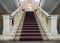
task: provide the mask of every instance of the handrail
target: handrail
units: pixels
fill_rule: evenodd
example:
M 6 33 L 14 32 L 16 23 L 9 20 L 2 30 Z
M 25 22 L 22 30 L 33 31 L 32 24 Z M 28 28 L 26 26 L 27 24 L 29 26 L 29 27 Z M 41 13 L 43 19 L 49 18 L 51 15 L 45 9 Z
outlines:
M 13 19 L 13 24 L 11 28 L 11 37 L 12 35 L 14 39 L 15 35 L 20 23 L 24 12 L 21 12 L 22 10 L 19 12 L 17 12 L 22 14 L 14 14 L 13 18 L 12 21 Z
M 48 30 L 49 24 L 50 14 L 49 14 L 41 8 L 38 6 L 37 5 L 37 9 L 40 11 L 40 15 L 41 14 L 45 17 L 44 19 L 41 15 L 42 19 L 41 17 L 42 21 L 44 21 L 44 23 Z M 47 20 L 44 20 L 45 19 Z
M 51 15 L 49 14 L 40 7 L 33 1 L 32 0 L 33 3 L 37 8 L 38 9 L 44 13 L 45 15 L 45 16 L 49 17 Z
M 10 30 L 11 34 L 9 35 L 13 36 L 14 39 L 15 35 L 20 23 L 24 13 L 22 9 L 23 4 L 9 16 L 11 16 L 11 22 L 12 20 L 14 21 L 10 23 L 13 23 L 11 27 L 11 32 Z
M 47 18 L 51 15 L 49 14 L 41 8 L 38 6 L 37 5 L 37 9 L 41 10 L 40 11 L 40 12 L 44 13 L 44 14 Z
M 43 29 L 44 30 L 47 37 L 50 39 L 52 37 L 50 36 L 50 31 L 49 31 L 50 28 L 49 28 L 49 18 L 48 18 L 49 16 L 45 15 L 45 14 L 40 15 L 42 13 L 40 12 L 40 14 L 39 14 L 39 11 L 38 14 L 36 14 L 38 16 L 40 22 L 41 22 L 41 25 L 42 25 Z M 48 23 L 46 21 L 44 17 L 46 17 L 48 21 Z M 44 17 L 41 16 L 43 15 Z M 49 35 L 49 36 L 48 35 Z M 50 36 L 50 37 L 49 36 Z
M 45 16 L 49 17 L 51 15 L 49 14 L 41 8 L 39 8 L 41 12 L 42 11 L 45 15 Z
M 49 14 L 36 4 L 36 3 L 32 1 L 35 6 L 36 6 L 37 10 L 38 11 L 40 12 L 38 13 L 43 15 L 41 16 L 45 16 L 46 19 L 49 20 L 51 16 L 50 14 Z M 45 19 L 44 21 L 46 22 Z M 43 19 L 44 19 L 45 18 L 43 18 Z
M 34 2 L 33 3 L 36 7 L 37 9 L 36 14 L 39 19 L 39 21 L 40 21 L 44 31 L 45 31 L 46 35 L 49 39 L 52 39 L 52 36 L 49 30 L 50 29 L 49 24 L 49 19 L 50 21 L 49 17 L 50 19 L 50 14 L 49 14 L 41 8 Z M 46 23 L 46 18 L 48 20 Z M 37 13 L 38 13 L 38 14 L 37 15 Z M 48 25 L 47 23 L 48 22 Z M 49 38 L 49 36 L 50 36 L 50 37 Z
M 15 16 L 18 11 L 19 13 L 19 11 L 25 3 L 23 3 L 20 7 L 15 10 L 11 15 L 12 18 L 14 18 L 14 16 Z
M 21 9 L 22 5 L 10 15 L 12 16 L 10 17 L 14 18 L 17 12 Z

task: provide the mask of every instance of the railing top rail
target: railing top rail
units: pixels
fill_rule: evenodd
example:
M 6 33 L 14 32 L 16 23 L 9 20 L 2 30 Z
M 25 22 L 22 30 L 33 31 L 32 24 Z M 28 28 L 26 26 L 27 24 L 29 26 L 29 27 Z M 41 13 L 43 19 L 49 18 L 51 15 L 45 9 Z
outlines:
M 18 13 L 19 11 L 20 10 L 22 6 L 21 6 L 18 8 L 11 14 L 12 18 L 16 15 L 17 11 Z
M 41 11 L 47 16 L 49 17 L 51 15 L 49 14 L 41 8 L 39 8 L 40 10 Z
M 33 1 L 32 1 L 35 6 L 36 4 L 37 9 L 38 9 L 44 13 L 45 15 L 45 16 L 49 17 L 51 15 L 49 14 L 41 8 Z
M 43 12 L 46 17 L 49 17 L 51 15 L 49 14 L 41 8 L 38 6 L 36 7 L 41 11 L 39 12 Z
M 19 12 L 22 7 L 25 3 L 24 3 L 18 8 L 11 14 L 12 18 L 14 18 L 17 12 Z
M 17 12 L 21 9 L 21 6 L 15 10 L 11 15 L 13 18 Z

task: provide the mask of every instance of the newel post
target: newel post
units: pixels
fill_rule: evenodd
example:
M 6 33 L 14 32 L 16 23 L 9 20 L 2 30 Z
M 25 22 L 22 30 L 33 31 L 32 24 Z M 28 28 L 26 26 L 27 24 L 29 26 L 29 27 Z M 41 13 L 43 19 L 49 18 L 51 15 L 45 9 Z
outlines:
M 51 24 L 50 25 L 51 33 L 57 35 L 57 20 L 58 16 L 56 15 L 51 15 L 51 19 L 50 22 Z
M 11 27 L 12 23 L 11 25 L 11 19 L 10 15 L 2 15 L 3 17 L 3 35 L 5 36 L 9 36 L 10 34 Z

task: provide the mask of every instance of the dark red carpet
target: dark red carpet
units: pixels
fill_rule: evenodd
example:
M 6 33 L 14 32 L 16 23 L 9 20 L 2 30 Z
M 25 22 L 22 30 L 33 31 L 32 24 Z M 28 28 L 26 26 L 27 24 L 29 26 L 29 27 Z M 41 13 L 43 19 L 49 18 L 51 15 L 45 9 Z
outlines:
M 43 40 L 40 33 L 36 20 L 34 14 L 34 12 L 26 12 L 26 13 L 23 25 L 21 34 L 20 39 L 20 41 L 38 41 Z

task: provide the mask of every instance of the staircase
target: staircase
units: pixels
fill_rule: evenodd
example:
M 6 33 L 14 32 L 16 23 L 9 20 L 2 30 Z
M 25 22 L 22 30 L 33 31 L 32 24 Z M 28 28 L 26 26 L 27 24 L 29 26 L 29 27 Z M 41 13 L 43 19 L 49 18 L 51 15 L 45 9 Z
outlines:
M 19 40 L 22 41 L 38 41 L 43 40 L 40 33 L 36 20 L 34 14 L 34 12 L 28 12 L 30 11 L 26 12 L 26 13 L 23 25 L 20 38 Z

